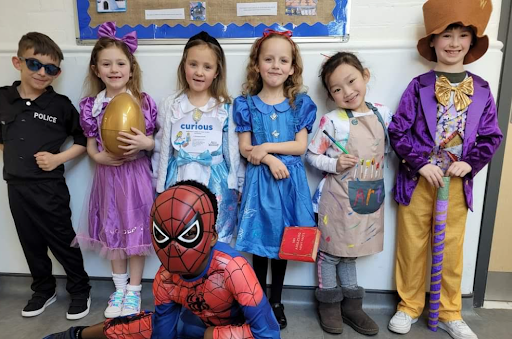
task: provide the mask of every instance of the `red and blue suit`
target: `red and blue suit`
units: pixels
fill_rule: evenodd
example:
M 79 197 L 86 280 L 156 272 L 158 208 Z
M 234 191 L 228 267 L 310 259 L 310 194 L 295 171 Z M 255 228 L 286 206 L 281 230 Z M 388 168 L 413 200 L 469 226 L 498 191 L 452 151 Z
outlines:
M 280 338 L 279 326 L 252 268 L 243 256 L 224 243 L 218 243 L 212 248 L 208 265 L 201 275 L 188 281 L 178 274 L 168 272 L 164 267 L 160 267 L 153 284 L 153 292 L 155 299 L 155 311 L 141 313 L 132 317 L 116 318 L 106 323 L 105 333 L 109 339 L 158 339 L 203 338 L 206 327 L 215 326 L 214 337 L 219 339 Z
M 208 195 L 205 188 L 181 184 L 172 187 L 157 197 L 152 208 L 152 224 L 153 245 L 162 265 L 156 275 L 153 285 L 155 312 L 143 312 L 133 316 L 112 319 L 105 322 L 104 333 L 109 339 L 166 339 L 203 338 L 207 327 L 214 327 L 213 338 L 218 339 L 269 339 L 280 338 L 280 329 L 275 317 L 252 268 L 245 258 L 225 243 L 217 243 L 211 247 L 216 217 L 215 198 Z M 191 274 L 200 268 L 207 258 L 206 266 L 199 275 Z M 189 279 L 184 277 L 195 276 Z

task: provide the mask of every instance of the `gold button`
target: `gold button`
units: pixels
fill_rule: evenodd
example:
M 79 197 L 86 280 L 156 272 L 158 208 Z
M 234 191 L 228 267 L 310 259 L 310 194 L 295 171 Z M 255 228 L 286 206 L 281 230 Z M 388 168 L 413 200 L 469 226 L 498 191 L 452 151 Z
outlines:
M 469 185 L 469 180 L 466 180 L 466 185 Z
M 418 179 L 416 176 L 412 178 L 414 180 L 412 181 L 417 181 Z
M 406 163 L 406 160 L 404 159 L 403 158 L 402 163 Z

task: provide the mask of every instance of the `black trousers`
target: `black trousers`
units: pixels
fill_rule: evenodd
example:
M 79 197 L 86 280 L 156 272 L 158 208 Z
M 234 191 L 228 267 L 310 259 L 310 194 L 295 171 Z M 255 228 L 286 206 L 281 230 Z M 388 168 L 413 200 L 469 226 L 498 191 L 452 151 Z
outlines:
M 84 269 L 83 259 L 80 249 L 69 247 L 75 235 L 71 222 L 70 197 L 68 189 L 64 179 L 33 183 L 8 183 L 8 195 L 10 207 L 17 231 L 33 280 L 31 287 L 34 292 L 45 295 L 51 295 L 55 292 L 56 282 L 52 274 L 52 262 L 48 255 L 48 247 L 67 273 L 67 282 L 66 289 L 72 295 L 79 295 L 88 294 L 90 290 L 89 278 Z
M 281 303 L 282 292 L 284 281 L 287 264 L 287 260 L 271 259 L 271 269 L 272 277 L 271 292 L 269 300 L 270 304 Z M 257 277 L 257 278 L 265 293 L 265 295 L 267 291 L 266 285 L 268 266 L 268 258 L 260 256 L 253 254 L 253 268 Z

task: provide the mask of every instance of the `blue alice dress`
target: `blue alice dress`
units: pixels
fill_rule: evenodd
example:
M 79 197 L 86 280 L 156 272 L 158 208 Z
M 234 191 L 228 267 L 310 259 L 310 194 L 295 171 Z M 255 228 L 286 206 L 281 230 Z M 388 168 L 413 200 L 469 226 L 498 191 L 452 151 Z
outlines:
M 178 182 L 186 180 L 194 180 L 207 186 L 216 196 L 218 204 L 218 215 L 215 228 L 218 234 L 219 241 L 229 243 L 234 233 L 237 222 L 238 204 L 238 193 L 243 184 L 244 167 L 240 167 L 238 143 L 238 138 L 232 118 L 232 105 L 226 104 L 219 104 L 215 98 L 211 98 L 204 107 L 194 107 L 185 93 L 178 95 L 174 94 L 165 99 L 161 105 L 157 119 L 158 132 L 155 137 L 155 150 L 153 156 L 153 176 L 157 193 L 161 192 Z M 173 131 L 173 127 L 186 125 L 188 129 L 194 130 L 194 125 L 201 126 L 208 126 L 215 120 L 215 130 L 219 130 L 223 133 L 220 140 L 215 139 L 208 140 L 208 145 L 213 145 L 208 150 L 204 143 L 200 146 L 192 149 L 186 146 L 198 142 L 192 134 L 189 141 L 186 133 Z M 198 121 L 192 121 L 192 126 L 186 124 L 196 112 L 200 112 Z
M 268 166 L 264 164 L 256 165 L 248 164 L 246 172 L 239 217 L 239 231 L 236 243 L 236 250 L 252 253 L 264 257 L 277 259 L 283 233 L 285 226 L 315 226 L 313 207 L 303 162 L 301 156 L 273 154 L 284 163 L 290 174 L 290 178 L 279 180 L 274 178 Z M 234 100 L 234 120 L 237 126 L 236 132 L 251 132 L 252 145 L 260 145 L 264 143 L 273 143 L 294 141 L 297 133 L 305 127 L 310 134 L 316 116 L 317 107 L 308 95 L 300 94 L 296 96 L 295 107 L 290 106 L 288 99 L 276 105 L 267 105 L 257 96 L 240 96 Z

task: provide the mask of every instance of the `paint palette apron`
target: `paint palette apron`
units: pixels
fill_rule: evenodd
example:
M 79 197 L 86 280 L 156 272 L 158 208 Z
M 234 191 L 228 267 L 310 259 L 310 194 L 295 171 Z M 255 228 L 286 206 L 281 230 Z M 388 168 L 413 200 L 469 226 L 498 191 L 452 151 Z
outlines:
M 383 250 L 383 232 L 384 216 L 383 205 L 385 194 L 383 175 L 384 156 L 386 141 L 386 135 L 382 118 L 376 108 L 372 104 L 366 104 L 373 110 L 374 114 L 355 118 L 350 110 L 345 111 L 349 119 L 350 129 L 346 148 L 349 153 L 359 158 L 357 165 L 339 174 L 329 174 L 324 184 L 319 204 L 319 218 L 318 225 L 322 233 L 319 250 L 338 257 L 357 257 L 377 253 Z

